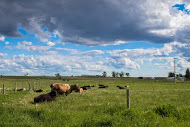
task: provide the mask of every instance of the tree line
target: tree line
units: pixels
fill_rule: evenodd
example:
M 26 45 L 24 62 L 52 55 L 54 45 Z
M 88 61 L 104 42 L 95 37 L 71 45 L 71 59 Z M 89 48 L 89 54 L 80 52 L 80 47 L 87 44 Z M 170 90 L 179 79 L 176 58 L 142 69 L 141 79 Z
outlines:
M 175 75 L 175 73 L 171 72 L 168 73 L 168 77 L 185 77 L 186 79 L 190 79 L 190 73 L 189 68 L 187 68 L 185 74 L 185 75 L 180 74 L 180 73 Z
M 126 77 L 129 77 L 130 75 L 130 73 L 126 72 L 126 73 L 122 71 L 120 72 L 118 72 L 112 71 L 112 77 L 124 77 L 126 74 Z M 105 71 L 103 71 L 102 75 L 103 77 L 107 77 L 107 72 Z

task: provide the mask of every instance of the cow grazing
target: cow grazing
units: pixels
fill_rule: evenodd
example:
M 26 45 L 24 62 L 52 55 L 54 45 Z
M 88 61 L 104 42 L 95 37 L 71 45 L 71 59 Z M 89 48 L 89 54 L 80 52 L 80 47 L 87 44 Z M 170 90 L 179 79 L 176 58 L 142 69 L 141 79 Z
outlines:
M 56 91 L 54 90 L 52 91 L 51 92 L 46 94 L 42 94 L 34 98 L 34 103 L 46 102 L 47 100 L 47 102 L 50 101 L 54 101 L 56 97 Z

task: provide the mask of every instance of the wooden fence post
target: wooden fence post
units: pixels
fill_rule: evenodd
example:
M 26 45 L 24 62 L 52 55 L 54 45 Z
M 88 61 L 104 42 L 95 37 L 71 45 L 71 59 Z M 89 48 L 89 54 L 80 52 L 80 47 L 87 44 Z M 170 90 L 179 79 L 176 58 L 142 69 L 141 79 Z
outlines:
M 127 96 L 127 108 L 130 108 L 130 92 L 128 88 L 126 92 Z
M 33 82 L 33 89 L 34 91 L 35 83 L 35 82 Z
M 31 90 L 31 86 L 29 82 L 29 90 Z
M 3 83 L 3 94 L 5 94 L 5 85 Z
M 16 93 L 17 88 L 16 85 L 18 84 L 15 83 L 14 92 Z
M 22 90 L 24 90 L 24 82 L 22 85 Z

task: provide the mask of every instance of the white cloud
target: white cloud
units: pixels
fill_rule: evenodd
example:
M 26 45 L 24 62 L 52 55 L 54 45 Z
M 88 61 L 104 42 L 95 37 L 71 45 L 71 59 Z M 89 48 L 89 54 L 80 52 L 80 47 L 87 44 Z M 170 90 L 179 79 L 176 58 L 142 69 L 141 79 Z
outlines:
M 10 43 L 7 41 L 4 43 L 7 45 Z
M 80 51 L 76 49 L 62 48 L 56 48 L 56 50 L 64 50 L 70 52 L 70 54 L 75 55 L 81 55 L 92 56 L 92 57 L 104 54 L 104 51 L 100 50 L 96 50 L 84 51 Z
M 90 51 L 82 52 L 79 54 L 84 55 L 91 56 L 95 56 L 99 55 L 104 54 L 104 52 L 100 50 L 92 50 Z
M 4 36 L 0 36 L 0 41 L 4 41 L 5 39 L 5 37 Z
M 177 62 L 177 66 L 180 68 L 187 69 L 185 68 L 190 68 L 190 61 L 188 61 L 185 59 L 181 59 Z
M 140 65 L 135 62 L 130 60 L 129 58 L 117 57 L 113 57 L 111 58 L 107 58 L 107 64 L 110 66 L 112 66 L 116 68 L 117 69 L 123 68 L 128 69 L 139 69 L 140 67 Z
M 32 42 L 23 41 L 22 43 L 25 45 L 27 45 L 31 46 L 32 44 Z
M 62 56 L 57 54 L 56 56 L 54 55 L 50 55 L 38 56 L 26 55 L 23 54 L 19 55 L 15 55 L 10 59 L 6 59 L 2 61 L 0 61 L 0 70 L 3 70 L 5 73 L 8 69 L 10 73 L 19 72 L 19 74 L 25 74 L 26 72 L 30 74 L 28 75 L 39 75 L 41 72 L 46 75 L 54 75 L 55 73 L 59 73 L 61 74 L 65 72 L 70 73 L 71 71 L 73 75 L 80 71 L 81 72 L 77 74 L 79 74 L 85 70 L 86 71 L 93 71 L 95 72 L 104 70 L 106 67 L 102 65 L 96 63 L 98 62 L 87 61 L 90 60 L 85 57 L 73 56 Z
M 6 48 L 11 49 L 20 49 L 30 51 L 42 53 L 48 53 L 48 51 L 51 47 L 50 46 L 46 46 L 32 45 L 32 42 L 28 42 L 24 41 L 25 42 L 19 42 L 18 41 L 17 46 L 6 46 Z
M 5 58 L 8 54 L 0 53 L 0 57 L 1 59 Z
M 182 67 L 180 68 L 182 69 L 189 64 L 190 66 L 190 44 L 177 42 L 173 42 L 165 44 L 164 44 L 162 48 L 158 48 L 140 49 L 131 49 L 115 50 L 107 51 L 107 53 L 111 56 L 107 57 L 107 62 L 110 66 L 114 66 L 114 67 L 119 69 L 120 68 L 139 69 L 140 67 L 140 65 L 145 66 L 146 62 L 150 63 L 153 67 L 153 65 L 159 66 L 162 65 L 162 67 L 168 67 L 172 69 L 174 65 L 173 61 L 174 61 L 173 57 L 171 57 L 172 54 L 179 58 L 180 60 L 178 67 Z M 184 62 L 181 61 L 186 61 Z
M 46 44 L 51 47 L 55 45 L 55 43 L 50 41 Z

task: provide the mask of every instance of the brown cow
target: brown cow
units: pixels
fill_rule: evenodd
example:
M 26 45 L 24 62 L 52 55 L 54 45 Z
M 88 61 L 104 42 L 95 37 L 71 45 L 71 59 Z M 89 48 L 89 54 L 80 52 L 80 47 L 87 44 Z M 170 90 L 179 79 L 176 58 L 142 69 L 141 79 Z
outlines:
M 66 96 L 74 90 L 76 91 L 80 91 L 80 90 L 77 84 L 71 85 L 73 84 L 67 84 L 57 83 L 53 83 L 55 84 L 51 84 L 51 86 L 50 86 L 52 90 L 56 90 L 58 94 L 65 94 Z

